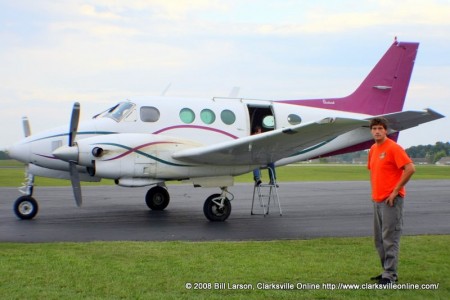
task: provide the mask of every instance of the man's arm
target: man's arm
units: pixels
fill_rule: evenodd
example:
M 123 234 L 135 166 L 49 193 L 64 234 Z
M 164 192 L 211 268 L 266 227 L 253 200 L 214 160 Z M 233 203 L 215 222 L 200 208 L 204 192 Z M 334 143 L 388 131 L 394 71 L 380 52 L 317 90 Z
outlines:
M 398 183 L 392 192 L 389 196 L 385 201 L 389 206 L 393 206 L 395 197 L 397 197 L 398 194 L 401 188 L 407 184 L 407 183 L 415 172 L 415 167 L 413 163 L 409 163 L 403 167 L 404 170 L 399 182 Z

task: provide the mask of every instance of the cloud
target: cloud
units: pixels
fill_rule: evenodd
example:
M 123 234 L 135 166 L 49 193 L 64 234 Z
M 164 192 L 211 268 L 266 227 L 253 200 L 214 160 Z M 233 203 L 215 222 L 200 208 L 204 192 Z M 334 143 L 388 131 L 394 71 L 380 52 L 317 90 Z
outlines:
M 448 55 L 450 24 L 450 3 L 442 1 L 357 1 L 353 0 L 331 1 L 287 1 L 195 0 L 191 1 L 143 0 L 118 1 L 102 0 L 82 0 L 60 1 L 43 0 L 39 1 L 12 1 L 0 3 L 0 38 L 2 42 L 0 49 L 0 95 L 11 108 L 0 124 L 6 127 L 24 113 L 30 114 L 37 122 L 47 110 L 70 109 L 70 102 L 77 100 L 106 108 L 109 103 L 139 95 L 159 95 L 169 81 L 173 84 L 167 95 L 192 96 L 214 96 L 227 95 L 232 86 L 241 86 L 241 95 L 250 98 L 303 98 L 345 95 L 357 85 L 383 53 L 396 34 L 400 40 L 419 40 L 421 44 L 409 95 L 411 108 L 423 108 L 422 102 L 416 102 L 416 98 L 447 99 L 450 94 L 446 80 L 450 77 Z M 13 105 L 21 106 L 12 113 Z
M 398 1 L 364 1 L 318 1 L 316 6 L 307 8 L 306 11 L 300 12 L 302 8 L 300 5 L 292 5 L 292 8 L 302 17 L 294 20 L 291 16 L 287 21 L 282 21 L 275 23 L 263 24 L 257 25 L 257 32 L 264 34 L 289 35 L 308 34 L 324 34 L 343 33 L 354 30 L 362 30 L 379 26 L 388 27 L 421 25 L 422 26 L 446 27 L 450 26 L 450 4 L 446 2 L 434 1 L 418 1 L 414 0 Z

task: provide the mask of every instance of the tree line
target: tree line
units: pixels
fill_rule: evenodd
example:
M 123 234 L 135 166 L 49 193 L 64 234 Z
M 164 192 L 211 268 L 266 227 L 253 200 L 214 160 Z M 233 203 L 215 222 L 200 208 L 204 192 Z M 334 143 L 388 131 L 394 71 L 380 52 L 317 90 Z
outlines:
M 434 145 L 424 145 L 414 146 L 404 149 L 411 158 L 425 158 L 430 163 L 435 163 L 442 158 L 450 155 L 450 142 L 443 143 L 445 142 L 438 142 Z
M 424 145 L 414 146 L 404 149 L 410 157 L 414 159 L 420 158 L 422 159 L 426 159 L 427 163 L 433 164 L 440 160 L 441 158 L 445 157 L 450 156 L 450 143 L 438 142 L 434 145 Z M 368 149 L 360 151 L 338 155 L 333 157 L 336 161 L 347 163 L 352 163 L 356 160 L 363 161 L 367 160 L 368 154 Z M 320 160 L 325 163 L 329 161 L 328 157 Z

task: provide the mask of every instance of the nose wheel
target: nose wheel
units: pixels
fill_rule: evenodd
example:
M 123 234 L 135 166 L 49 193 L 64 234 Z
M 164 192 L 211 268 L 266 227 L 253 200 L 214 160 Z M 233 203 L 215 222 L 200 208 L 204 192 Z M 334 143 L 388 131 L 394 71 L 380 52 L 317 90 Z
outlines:
M 36 200 L 32 197 L 30 196 L 21 196 L 15 201 L 14 206 L 14 211 L 17 217 L 24 220 L 28 220 L 34 218 L 38 212 L 38 204 Z

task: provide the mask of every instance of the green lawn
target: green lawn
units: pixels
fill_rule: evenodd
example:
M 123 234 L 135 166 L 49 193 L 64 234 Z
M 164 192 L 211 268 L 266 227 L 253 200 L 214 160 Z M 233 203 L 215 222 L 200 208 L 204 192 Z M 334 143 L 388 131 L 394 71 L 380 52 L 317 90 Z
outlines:
M 450 236 L 404 236 L 401 243 L 400 278 L 399 284 L 418 285 L 419 289 L 401 289 L 381 290 L 372 285 L 363 286 L 370 289 L 362 290 L 363 284 L 370 283 L 370 277 L 380 272 L 378 261 L 371 238 L 329 238 L 309 240 L 230 242 L 109 242 L 30 244 L 0 243 L 0 299 L 214 299 L 225 298 L 230 299 L 374 299 L 450 299 L 450 266 L 448 262 L 448 248 Z M 269 287 L 273 284 L 292 284 L 295 288 L 282 290 L 261 288 L 262 283 Z M 359 289 L 338 289 L 339 283 L 359 285 Z M 435 284 L 437 289 L 425 290 L 422 284 Z M 244 284 L 250 286 L 251 290 L 243 289 Z M 229 289 L 234 286 L 239 289 Z
M 81 243 L 0 243 L 0 299 L 223 299 L 374 299 L 450 299 L 450 266 L 448 257 L 449 235 L 407 236 L 402 237 L 399 282 L 410 289 L 380 290 L 367 279 L 381 271 L 371 237 L 357 238 L 325 238 L 312 240 L 223 242 L 103 242 Z M 279 181 L 368 180 L 368 173 L 364 166 L 307 165 L 302 164 L 277 168 Z M 18 186 L 23 180 L 23 170 L 19 164 L 5 166 L 0 164 L 0 186 Z M 450 179 L 450 167 L 418 166 L 414 180 L 435 179 Z M 69 185 L 69 181 L 37 178 L 36 184 L 42 186 Z M 236 177 L 236 182 L 252 182 L 251 173 Z M 277 283 L 294 289 L 264 289 L 260 287 L 274 287 Z M 339 289 L 339 284 L 352 284 L 354 289 Z M 112 184 L 111 180 L 98 184 Z M 253 289 L 243 289 L 243 284 Z M 424 289 L 433 286 L 438 289 Z

